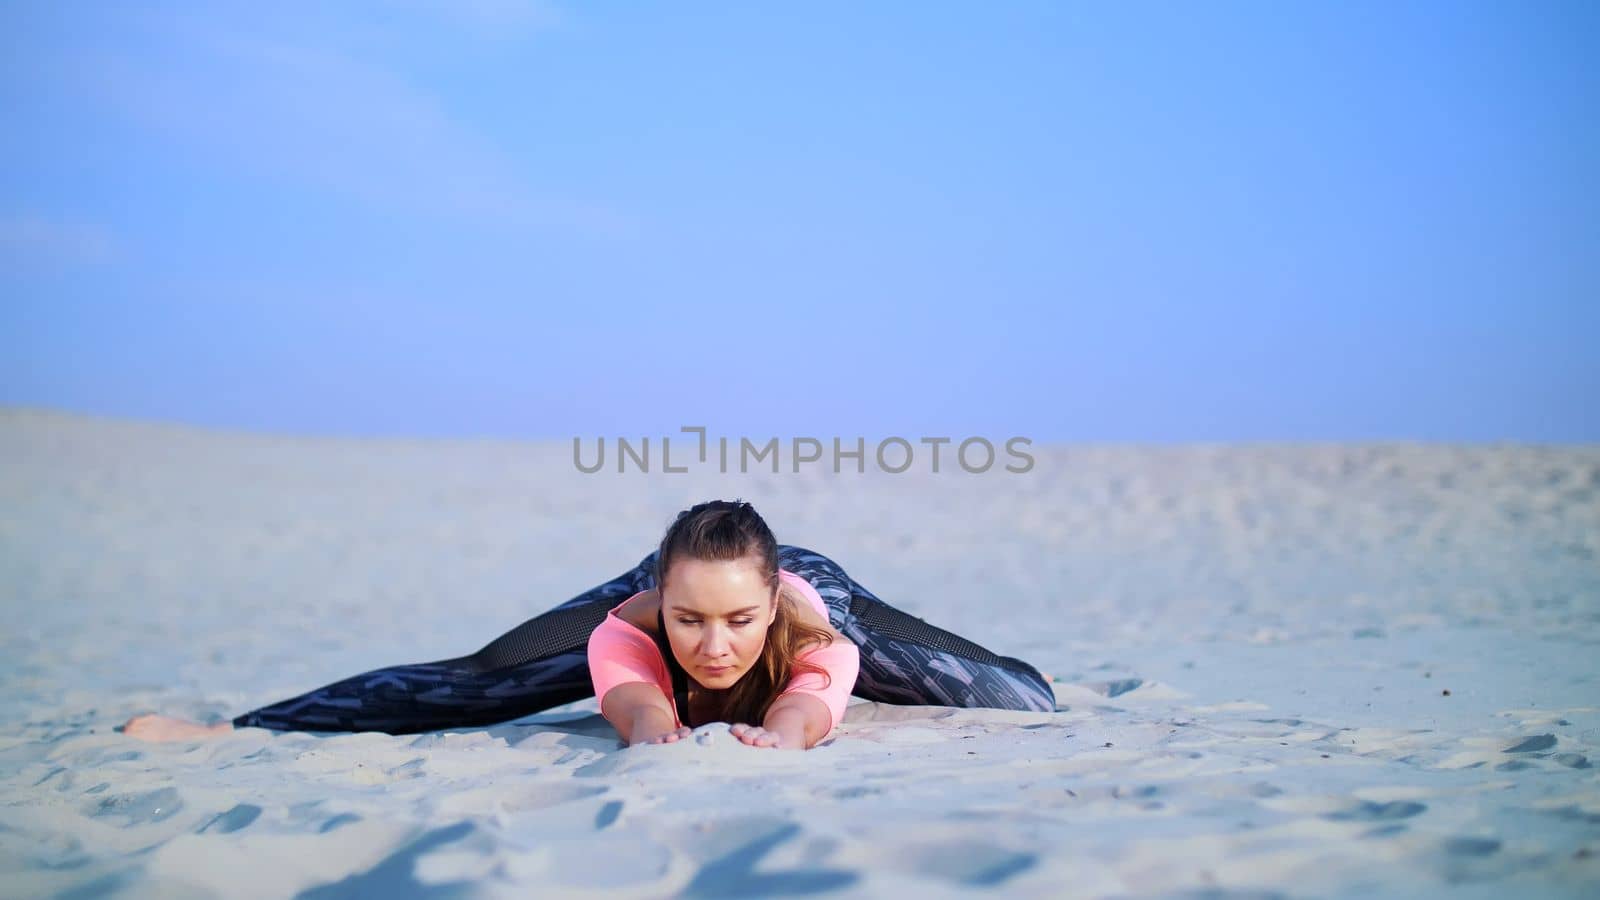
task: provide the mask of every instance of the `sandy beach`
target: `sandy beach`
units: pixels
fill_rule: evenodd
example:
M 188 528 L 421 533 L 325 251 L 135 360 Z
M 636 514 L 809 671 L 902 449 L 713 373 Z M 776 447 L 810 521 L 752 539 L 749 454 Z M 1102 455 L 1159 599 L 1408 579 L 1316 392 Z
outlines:
M 674 474 L 577 471 L 570 442 L 313 438 L 240 433 L 14 409 L 0 411 L 0 678 L 0 893 L 8 897 L 772 897 L 1144 896 L 1581 897 L 1600 889 L 1600 448 L 1509 445 L 1039 446 L 1031 472 Z M 140 712 L 219 720 L 370 668 L 457 656 L 639 562 L 677 510 L 711 497 L 750 499 L 783 541 L 824 552 L 887 602 L 1055 676 L 1055 713 L 892 706 L 856 700 L 831 738 L 804 754 L 746 748 L 715 723 L 682 744 L 624 749 L 591 699 L 505 724 L 406 736 L 242 731 L 208 742 L 145 744 L 112 730 Z

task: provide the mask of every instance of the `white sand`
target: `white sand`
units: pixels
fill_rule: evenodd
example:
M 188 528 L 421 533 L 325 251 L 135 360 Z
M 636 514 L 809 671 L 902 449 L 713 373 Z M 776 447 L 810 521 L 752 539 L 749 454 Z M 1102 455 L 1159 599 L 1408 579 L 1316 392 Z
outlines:
M 1600 877 L 1600 449 L 1494 446 L 1037 447 L 1034 472 L 758 475 L 577 473 L 568 443 L 331 440 L 245 435 L 12 410 L 0 412 L 0 611 L 0 895 L 235 896 L 965 896 L 975 892 L 1024 897 L 1263 893 L 1299 896 L 1595 896 Z M 855 703 L 834 737 L 806 754 L 747 748 L 713 724 L 689 743 L 623 750 L 591 700 L 500 726 L 408 736 L 279 734 L 253 728 L 214 741 L 151 746 L 111 730 L 147 710 L 200 719 L 227 717 L 373 667 L 457 656 L 639 561 L 677 510 L 704 498 L 750 498 L 785 541 L 825 552 L 887 601 L 1058 676 L 1059 712 L 1044 714 Z

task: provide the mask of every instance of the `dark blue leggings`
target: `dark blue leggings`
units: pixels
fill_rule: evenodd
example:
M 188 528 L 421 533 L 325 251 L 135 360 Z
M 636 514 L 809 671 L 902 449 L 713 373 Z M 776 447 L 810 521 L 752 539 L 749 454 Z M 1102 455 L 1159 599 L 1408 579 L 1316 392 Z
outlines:
M 511 720 L 594 695 L 585 652 L 589 635 L 611 609 L 654 584 L 654 551 L 631 570 L 525 622 L 468 657 L 385 668 L 357 675 L 235 717 L 234 726 L 307 731 L 379 731 L 394 734 L 480 726 Z M 852 695 L 891 704 L 1054 711 L 1054 692 L 1037 670 L 1021 660 L 997 655 L 976 644 L 889 606 L 848 576 L 834 561 L 801 547 L 779 545 L 780 566 L 806 579 L 826 602 L 831 624 L 860 648 L 860 670 Z

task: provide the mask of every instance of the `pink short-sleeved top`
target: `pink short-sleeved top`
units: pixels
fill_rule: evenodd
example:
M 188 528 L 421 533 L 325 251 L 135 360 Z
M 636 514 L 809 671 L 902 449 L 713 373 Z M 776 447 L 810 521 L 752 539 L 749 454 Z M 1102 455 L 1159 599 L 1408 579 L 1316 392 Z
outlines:
M 614 607 L 592 633 L 587 644 L 587 657 L 597 699 L 602 700 L 611 688 L 623 683 L 643 682 L 656 684 L 668 699 L 673 711 L 675 727 L 683 726 L 677 715 L 670 673 L 653 637 L 617 615 Z M 822 668 L 831 676 L 831 683 L 824 687 L 824 677 L 819 673 L 805 672 L 794 675 L 780 695 L 803 693 L 815 696 L 826 704 L 830 712 L 829 733 L 841 721 L 859 671 L 859 650 L 853 643 L 837 635 L 828 646 L 813 646 L 797 657 Z M 780 568 L 779 578 L 804 596 L 826 621 L 828 617 L 827 607 L 815 589 L 804 578 Z

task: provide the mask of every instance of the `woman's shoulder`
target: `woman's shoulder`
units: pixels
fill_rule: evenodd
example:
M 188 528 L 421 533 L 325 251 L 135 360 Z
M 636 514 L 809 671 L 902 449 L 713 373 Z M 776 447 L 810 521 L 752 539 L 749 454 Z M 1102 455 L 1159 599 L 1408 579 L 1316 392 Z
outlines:
M 844 640 L 843 636 L 832 625 L 826 613 L 827 607 L 813 587 L 801 577 L 785 570 L 780 570 L 783 583 L 793 594 L 793 605 L 801 621 L 810 626 L 827 631 L 834 636 L 835 640 Z M 811 647 L 816 645 L 807 643 L 806 647 Z
M 657 617 L 660 607 L 660 594 L 655 588 L 650 588 L 635 594 L 613 609 L 610 614 L 652 636 L 657 633 Z

